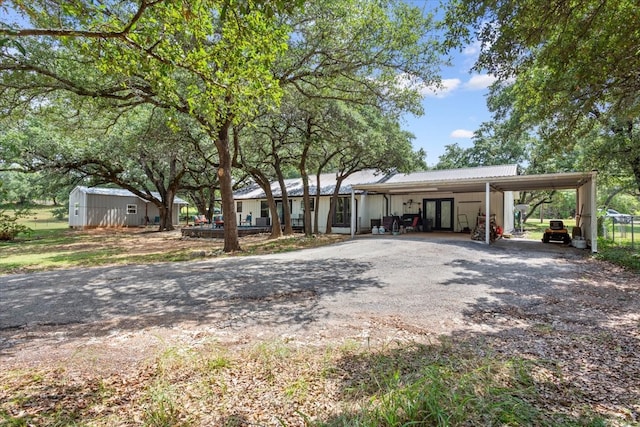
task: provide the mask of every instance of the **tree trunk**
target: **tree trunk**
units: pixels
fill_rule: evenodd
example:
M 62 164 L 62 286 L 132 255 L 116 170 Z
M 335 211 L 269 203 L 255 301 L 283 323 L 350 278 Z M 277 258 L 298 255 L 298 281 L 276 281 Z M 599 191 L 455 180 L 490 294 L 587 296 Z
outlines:
M 327 219 L 327 234 L 332 233 L 332 228 L 333 218 L 335 215 L 335 211 L 341 185 L 344 180 L 345 176 L 344 178 L 340 178 L 336 180 L 336 185 L 331 196 L 330 201 L 330 207 Z
M 270 237 L 275 239 L 281 237 L 283 234 L 279 216 L 277 210 L 277 206 L 273 197 L 268 200 L 269 207 L 272 219 L 273 219 L 272 224 L 272 229 Z
M 304 231 L 306 236 L 312 236 L 313 232 L 311 220 L 311 206 L 309 190 L 309 181 L 308 176 L 305 172 L 302 177 L 303 187 L 303 197 L 304 215 L 303 219 L 304 223 Z
M 327 219 L 327 233 L 330 233 L 332 229 L 331 224 L 332 226 L 333 218 L 335 215 L 335 210 L 336 208 L 341 186 L 345 179 L 351 175 L 351 173 L 346 173 L 348 174 L 343 174 L 336 178 L 336 185 L 331 196 L 330 203 L 330 207 Z M 350 211 L 355 207 L 350 206 Z M 349 219 L 349 225 L 351 222 Z
M 319 206 L 321 198 L 321 190 L 320 173 L 316 173 L 316 185 L 315 204 L 314 227 L 314 231 L 319 234 L 319 216 L 318 214 L 319 210 Z
M 333 218 L 335 211 L 336 199 L 335 195 L 332 194 L 330 198 L 330 202 L 329 211 L 327 216 L 326 229 L 326 234 L 328 234 L 332 233 L 332 228 Z
M 230 252 L 241 251 L 237 231 L 237 222 L 233 195 L 232 164 L 230 151 L 229 136 L 230 122 L 226 121 L 220 128 L 215 142 L 218 151 L 219 161 L 218 176 L 222 202 L 222 207 L 224 218 L 224 252 Z
M 282 195 L 283 214 L 284 230 L 283 235 L 292 235 L 293 233 L 292 225 L 291 220 L 291 214 L 289 204 L 289 200 L 284 177 L 280 168 L 277 166 L 276 171 Z
M 636 184 L 636 188 L 640 191 L 640 157 L 635 157 L 631 160 L 630 161 L 630 165 L 633 171 L 634 176 Z
M 277 207 L 271 189 L 271 183 L 268 177 L 257 168 L 250 168 L 249 172 L 256 182 L 264 190 L 271 215 L 273 221 L 270 238 L 278 238 L 282 236 L 282 228 L 281 228 L 277 211 Z
M 172 222 L 172 209 L 166 207 L 161 205 L 159 208 L 160 219 L 158 231 L 162 232 L 163 231 L 170 231 L 174 230 Z

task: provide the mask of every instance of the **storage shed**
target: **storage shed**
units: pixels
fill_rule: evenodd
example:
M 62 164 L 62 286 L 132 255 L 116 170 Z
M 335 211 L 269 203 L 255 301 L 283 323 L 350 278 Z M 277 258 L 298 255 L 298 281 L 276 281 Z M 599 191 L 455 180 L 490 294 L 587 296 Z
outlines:
M 159 210 L 154 204 L 139 197 L 128 190 L 123 189 L 77 186 L 71 192 L 69 198 L 69 228 L 123 227 L 136 227 L 159 222 Z M 184 200 L 176 196 L 174 202 L 172 224 L 178 225 L 180 207 L 189 204 Z M 160 194 L 152 193 L 154 197 L 160 199 Z

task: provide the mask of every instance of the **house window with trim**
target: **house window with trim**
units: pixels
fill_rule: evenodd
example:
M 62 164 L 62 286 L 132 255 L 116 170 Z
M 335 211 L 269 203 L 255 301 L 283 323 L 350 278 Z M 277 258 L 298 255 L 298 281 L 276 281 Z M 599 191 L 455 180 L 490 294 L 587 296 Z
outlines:
M 310 211 L 313 212 L 314 212 L 315 208 L 315 198 L 310 198 Z M 304 211 L 304 200 L 303 198 L 300 202 L 300 205 L 301 211 Z
M 269 206 L 267 201 L 261 201 L 260 204 L 260 217 L 264 218 L 269 217 Z
M 74 203 L 74 216 L 78 216 L 79 214 L 79 203 Z
M 127 207 L 127 214 L 137 214 L 137 205 L 135 204 L 128 204 Z
M 333 226 L 342 227 L 349 227 L 350 225 L 351 214 L 350 211 L 350 205 L 351 197 L 339 197 L 337 200 L 336 206 L 333 219 Z
M 237 213 L 241 213 L 242 211 L 242 201 L 238 201 L 237 203 L 237 207 L 236 209 Z

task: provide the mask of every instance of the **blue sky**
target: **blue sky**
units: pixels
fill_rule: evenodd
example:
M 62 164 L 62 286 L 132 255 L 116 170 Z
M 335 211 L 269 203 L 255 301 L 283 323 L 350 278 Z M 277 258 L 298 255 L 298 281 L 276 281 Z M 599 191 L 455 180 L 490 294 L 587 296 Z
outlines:
M 423 104 L 424 110 L 424 115 L 420 117 L 406 115 L 402 127 L 415 135 L 413 143 L 415 149 L 423 148 L 427 153 L 426 161 L 429 166 L 433 166 L 438 162 L 439 156 L 445 153 L 445 146 L 456 143 L 465 148 L 472 146 L 472 139 L 473 133 L 482 123 L 491 120 L 491 115 L 486 106 L 486 96 L 488 92 L 488 88 L 495 80 L 492 76 L 485 74 L 471 73 L 470 70 L 478 56 L 479 50 L 479 45 L 469 45 L 461 52 L 453 52 L 452 65 L 441 69 L 443 88 L 437 91 L 432 88 L 425 88 L 422 92 L 424 96 Z M 407 0 L 427 13 L 438 5 L 439 0 Z
M 409 115 L 405 117 L 403 128 L 414 134 L 415 138 L 413 144 L 416 149 L 423 148 L 427 153 L 427 164 L 431 166 L 438 162 L 438 157 L 445 152 L 445 146 L 454 143 L 466 148 L 471 146 L 473 133 L 484 122 L 490 120 L 491 116 L 486 105 L 486 95 L 488 91 L 488 86 L 495 81 L 491 76 L 484 74 L 470 74 L 469 70 L 471 66 L 469 62 L 470 53 L 463 53 L 456 56 L 453 67 L 442 68 L 442 77 L 443 89 L 437 91 L 428 88 L 423 91 L 424 97 L 423 103 L 424 115 L 420 117 Z

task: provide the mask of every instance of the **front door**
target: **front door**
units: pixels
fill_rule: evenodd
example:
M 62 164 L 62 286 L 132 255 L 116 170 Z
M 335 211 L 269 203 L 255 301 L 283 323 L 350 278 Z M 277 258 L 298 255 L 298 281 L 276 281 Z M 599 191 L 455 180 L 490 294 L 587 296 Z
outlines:
M 423 199 L 423 206 L 424 215 L 423 222 L 423 229 L 427 231 L 433 230 L 442 231 L 453 231 L 453 210 L 454 198 L 447 198 L 445 199 Z
M 282 200 L 276 200 L 276 209 L 278 213 L 278 218 L 279 216 L 281 226 L 284 227 L 284 219 L 285 221 L 284 214 L 284 205 Z M 289 200 L 289 213 L 293 212 L 292 211 L 292 200 Z

